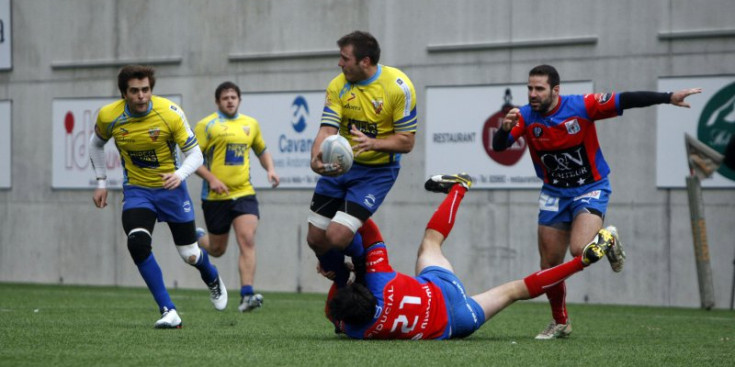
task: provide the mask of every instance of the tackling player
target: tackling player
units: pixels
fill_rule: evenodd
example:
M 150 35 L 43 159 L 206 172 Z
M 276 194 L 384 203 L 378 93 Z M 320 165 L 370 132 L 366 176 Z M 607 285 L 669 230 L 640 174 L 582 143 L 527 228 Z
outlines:
M 576 273 L 600 259 L 614 246 L 620 246 L 614 228 L 600 230 L 598 235 L 586 245 L 581 255 L 562 265 L 532 274 L 522 280 L 509 282 L 469 298 L 462 283 L 454 273 L 452 266 L 443 254 L 441 247 L 453 227 L 460 203 L 472 182 L 467 174 L 435 176 L 427 181 L 425 186 L 428 191 L 449 193 L 428 222 L 418 253 L 414 278 L 394 271 L 389 262 L 385 243 L 375 223 L 369 218 L 360 230 L 367 254 L 366 265 L 365 286 L 356 282 L 339 289 L 333 286 L 328 297 L 326 310 L 327 316 L 335 325 L 338 330 L 353 338 L 362 339 L 444 339 L 465 337 L 471 334 L 497 313 L 518 300 L 530 299 L 542 294 L 547 287 Z M 334 275 L 322 271 L 328 278 Z
M 626 109 L 667 103 L 682 107 L 690 107 L 684 100 L 687 96 L 702 92 L 699 88 L 682 90 L 675 92 L 638 92 L 604 93 L 581 95 L 560 95 L 560 76 L 554 67 L 541 64 L 530 71 L 528 81 L 528 94 L 529 104 L 510 110 L 493 139 L 493 150 L 502 151 L 520 139 L 525 138 L 538 176 L 543 182 L 539 200 L 538 233 L 538 244 L 541 257 L 541 268 L 546 269 L 561 264 L 568 248 L 573 256 L 579 256 L 588 242 L 597 234 L 602 227 L 611 191 L 610 183 L 607 177 L 610 171 L 600 149 L 594 122 L 598 120 L 618 116 Z M 548 289 L 546 293 L 551 306 L 553 319 L 543 331 L 537 335 L 535 339 L 552 339 L 569 335 L 572 330 L 567 313 L 565 301 L 566 290 L 564 281 Z M 613 247 L 608 254 L 614 272 L 621 272 L 626 255 L 622 249 Z
M 227 302 L 227 292 L 216 268 L 209 262 L 208 254 L 197 245 L 193 208 L 185 181 L 202 163 L 202 154 L 195 137 L 181 108 L 169 100 L 152 94 L 155 83 L 154 69 L 138 65 L 127 65 L 118 72 L 118 86 L 123 99 L 100 108 L 90 146 L 90 158 L 97 178 L 98 188 L 94 191 L 93 200 L 98 209 L 107 206 L 106 171 L 104 147 L 108 140 L 113 139 L 121 157 L 124 176 L 123 188 L 122 223 L 127 239 L 127 246 L 133 260 L 159 307 L 162 317 L 154 324 L 154 328 L 181 328 L 182 321 L 165 287 L 162 272 L 152 252 L 152 234 L 156 221 L 167 222 L 179 255 L 187 263 L 197 268 L 210 291 L 210 297 L 216 309 L 223 310 Z M 185 157 L 182 163 L 178 161 L 175 147 L 180 147 Z
M 337 43 L 340 49 L 339 66 L 343 71 L 329 83 L 320 128 L 312 146 L 311 157 L 311 169 L 322 176 L 318 181 L 311 201 L 307 241 L 317 256 L 323 269 L 337 272 L 336 283 L 344 285 L 349 274 L 344 265 L 344 253 L 358 259 L 363 252 L 357 229 L 377 211 L 397 178 L 399 171 L 401 154 L 408 153 L 413 149 L 417 125 L 416 108 L 416 94 L 412 83 L 404 73 L 395 68 L 379 64 L 380 48 L 376 39 L 367 32 L 355 31 L 340 38 Z M 347 138 L 355 151 L 354 164 L 350 170 L 338 177 L 329 177 L 343 173 L 341 167 L 325 164 L 319 153 L 320 145 L 325 138 L 338 133 Z

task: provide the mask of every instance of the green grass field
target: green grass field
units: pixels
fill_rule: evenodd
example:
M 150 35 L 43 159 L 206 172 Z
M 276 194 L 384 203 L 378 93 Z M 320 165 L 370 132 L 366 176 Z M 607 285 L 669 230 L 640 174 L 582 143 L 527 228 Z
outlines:
M 502 312 L 469 338 L 449 341 L 358 341 L 335 335 L 333 329 L 323 316 L 324 294 L 265 293 L 265 307 L 253 313 L 241 314 L 236 309 L 236 300 L 232 297 L 227 311 L 217 312 L 211 307 L 206 290 L 172 290 L 171 295 L 184 322 L 184 328 L 177 330 L 157 330 L 152 327 L 158 317 L 157 308 L 146 288 L 87 287 L 13 284 L 0 284 L 0 366 L 261 366 L 459 366 L 463 365 L 500 366 L 735 366 L 735 313 L 725 310 L 705 311 L 694 309 L 586 305 L 568 305 L 575 332 L 566 340 L 537 341 L 532 338 L 549 320 L 548 306 L 542 302 L 521 302 Z

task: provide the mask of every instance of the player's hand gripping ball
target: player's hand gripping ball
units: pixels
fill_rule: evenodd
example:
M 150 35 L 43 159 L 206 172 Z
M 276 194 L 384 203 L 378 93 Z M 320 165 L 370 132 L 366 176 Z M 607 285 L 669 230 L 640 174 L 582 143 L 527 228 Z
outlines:
M 339 164 L 342 169 L 341 174 L 348 172 L 353 164 L 354 154 L 351 146 L 347 139 L 338 134 L 334 134 L 324 139 L 320 147 L 322 155 L 322 161 L 326 164 Z M 335 176 L 335 174 L 326 173 L 330 176 Z

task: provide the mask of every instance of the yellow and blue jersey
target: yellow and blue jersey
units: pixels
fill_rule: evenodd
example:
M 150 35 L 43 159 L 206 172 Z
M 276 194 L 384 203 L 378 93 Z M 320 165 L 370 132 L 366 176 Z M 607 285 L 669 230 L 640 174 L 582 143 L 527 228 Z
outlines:
M 232 119 L 218 111 L 206 117 L 198 122 L 195 127 L 195 135 L 203 152 L 204 158 L 204 165 L 221 181 L 228 187 L 229 194 L 218 194 L 210 189 L 205 179 L 202 189 L 202 200 L 227 200 L 243 196 L 255 194 L 250 178 L 250 168 L 249 149 L 253 149 L 254 153 L 259 157 L 266 149 L 266 145 L 261 133 L 257 120 L 249 116 L 239 114 Z
M 379 64 L 375 75 L 369 79 L 355 83 L 348 82 L 342 73 L 331 81 L 327 89 L 325 105 L 322 116 L 321 124 L 335 127 L 339 129 L 339 133 L 354 145 L 350 131 L 353 124 L 359 130 L 370 137 L 380 139 L 398 132 L 406 132 L 415 133 L 418 123 L 416 111 L 416 94 L 413 84 L 405 74 L 398 69 Z M 367 151 L 354 158 L 357 164 L 374 165 L 380 165 L 400 161 L 400 154 L 374 151 Z
M 163 181 L 160 174 L 172 173 L 179 167 L 180 163 L 176 149 L 177 144 L 185 153 L 197 146 L 197 141 L 181 108 L 168 99 L 152 95 L 148 110 L 141 114 L 135 114 L 128 110 L 126 103 L 124 99 L 109 104 L 101 108 L 96 121 L 95 132 L 99 138 L 105 141 L 113 138 L 120 154 L 124 177 L 123 185 L 131 185 L 149 188 L 163 188 Z

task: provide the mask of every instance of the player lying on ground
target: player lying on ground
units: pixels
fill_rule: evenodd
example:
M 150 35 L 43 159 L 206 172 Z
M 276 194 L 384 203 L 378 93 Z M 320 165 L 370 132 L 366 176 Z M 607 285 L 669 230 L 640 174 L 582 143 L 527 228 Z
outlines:
M 448 193 L 428 223 L 417 257 L 415 277 L 395 272 L 388 261 L 387 249 L 377 225 L 369 218 L 360 230 L 366 252 L 366 273 L 364 277 L 365 284 L 354 283 L 338 289 L 334 284 L 327 298 L 326 316 L 335 324 L 337 330 L 357 339 L 444 339 L 465 337 L 471 334 L 493 316 L 517 300 L 531 299 L 543 294 L 545 288 L 557 283 L 578 272 L 605 256 L 613 246 L 621 246 L 614 227 L 603 228 L 584 249 L 582 254 L 563 264 L 531 274 L 522 280 L 511 281 L 474 296 L 468 298 L 462 283 L 454 273 L 450 263 L 441 251 L 441 246 L 453 227 L 459 205 L 472 183 L 470 177 L 464 174 L 435 176 L 426 181 L 425 188 L 430 191 Z M 320 270 L 324 276 L 334 275 Z

